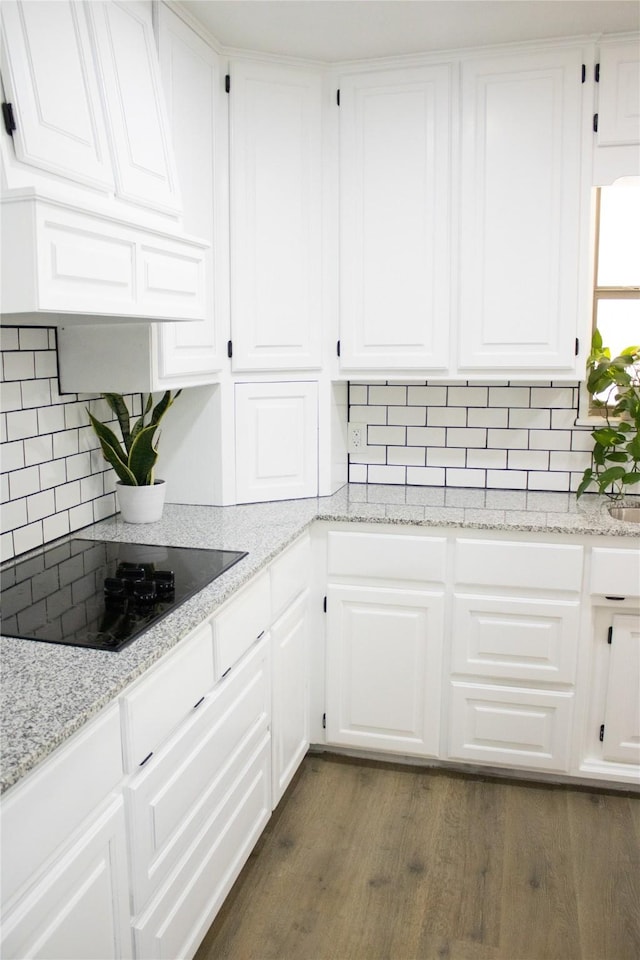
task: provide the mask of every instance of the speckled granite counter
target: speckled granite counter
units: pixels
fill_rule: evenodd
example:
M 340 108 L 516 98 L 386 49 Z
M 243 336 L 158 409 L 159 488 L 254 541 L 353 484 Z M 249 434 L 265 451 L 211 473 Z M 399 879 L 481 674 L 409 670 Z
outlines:
M 138 526 L 125 524 L 115 517 L 74 533 L 85 538 L 249 551 L 248 556 L 118 654 L 8 638 L 0 640 L 0 662 L 3 706 L 0 721 L 0 745 L 2 760 L 1 791 L 10 787 L 152 665 L 272 559 L 316 519 L 336 521 L 359 521 L 477 529 L 631 537 L 638 537 L 638 525 L 611 520 L 599 498 L 586 496 L 578 504 L 571 494 L 361 485 L 346 485 L 332 497 L 221 508 L 167 505 L 162 522 Z

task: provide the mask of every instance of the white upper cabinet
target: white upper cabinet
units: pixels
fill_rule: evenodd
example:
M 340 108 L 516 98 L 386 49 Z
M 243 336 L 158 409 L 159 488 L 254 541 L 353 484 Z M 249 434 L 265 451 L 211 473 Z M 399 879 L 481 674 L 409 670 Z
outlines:
M 449 363 L 450 268 L 451 122 L 451 67 L 447 64 L 359 73 L 340 78 L 340 365 L 345 370 L 427 369 L 446 371 Z
M 5 1 L 2 5 L 3 40 L 2 45 L 2 73 L 5 99 L 12 105 L 15 123 L 13 139 L 16 156 L 22 163 L 96 188 L 113 189 L 113 178 L 93 55 L 86 16 L 87 4 L 65 0 L 54 3 Z
M 127 201 L 167 213 L 178 213 L 181 208 L 179 191 L 163 101 L 149 6 L 140 2 L 108 0 L 89 4 L 88 8 L 93 24 L 104 92 L 107 118 L 113 145 L 117 195 Z
M 583 153 L 582 50 L 577 47 L 557 47 L 470 60 L 462 64 L 459 370 L 465 377 L 477 371 L 508 373 L 576 374 L 576 338 L 580 331 L 580 286 L 589 283 L 581 266 L 581 221 L 590 207 L 581 187 L 581 164 Z
M 231 315 L 234 370 L 276 370 L 318 368 L 321 364 L 322 291 L 321 286 L 321 181 L 322 80 L 320 71 L 267 63 L 236 60 L 230 66 L 230 172 L 231 262 Z
M 640 144 L 640 40 L 605 43 L 601 44 L 599 59 L 598 114 L 597 141 L 599 146 L 633 144 Z
M 220 135 L 226 123 L 226 104 L 219 56 L 200 37 L 163 4 L 158 8 L 158 42 L 161 73 L 183 202 L 183 225 L 186 231 L 207 240 L 210 245 L 205 254 L 205 319 L 197 322 L 164 324 L 157 330 L 158 372 L 159 384 L 178 383 L 185 384 L 210 382 L 212 373 L 221 370 L 223 333 L 219 329 L 224 297 L 229 292 L 220 263 L 224 249 L 223 234 L 227 227 L 220 195 L 223 178 Z

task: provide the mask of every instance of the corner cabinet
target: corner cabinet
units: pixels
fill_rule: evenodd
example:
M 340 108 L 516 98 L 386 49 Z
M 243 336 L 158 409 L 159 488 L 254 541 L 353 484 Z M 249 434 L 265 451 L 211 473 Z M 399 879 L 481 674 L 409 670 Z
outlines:
M 448 324 L 451 285 L 450 242 L 452 158 L 451 150 L 452 64 L 437 64 L 421 67 L 381 70 L 339 77 L 340 173 L 340 360 L 342 370 L 382 369 L 447 370 L 450 362 Z
M 322 293 L 322 178 L 322 78 L 321 71 L 255 61 L 232 60 L 229 69 L 230 149 L 231 288 L 232 364 L 233 371 L 272 371 L 321 367 Z
M 461 109 L 460 284 L 458 370 L 466 378 L 481 372 L 542 372 L 550 376 L 576 374 L 577 338 L 589 308 L 588 299 L 581 301 L 581 286 L 587 294 L 588 278 L 584 270 L 581 241 L 589 208 L 589 195 L 583 187 L 582 158 L 588 154 L 583 119 L 583 50 L 578 47 L 554 47 L 527 52 L 509 53 L 462 62 Z

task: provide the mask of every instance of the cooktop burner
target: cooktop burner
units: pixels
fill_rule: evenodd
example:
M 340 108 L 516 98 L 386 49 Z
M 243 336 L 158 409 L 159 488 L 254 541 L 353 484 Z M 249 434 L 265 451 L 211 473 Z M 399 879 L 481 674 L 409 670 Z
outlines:
M 117 652 L 245 556 L 247 552 L 98 541 L 77 538 L 47 549 L 35 557 L 17 563 L 2 571 L 2 635 Z

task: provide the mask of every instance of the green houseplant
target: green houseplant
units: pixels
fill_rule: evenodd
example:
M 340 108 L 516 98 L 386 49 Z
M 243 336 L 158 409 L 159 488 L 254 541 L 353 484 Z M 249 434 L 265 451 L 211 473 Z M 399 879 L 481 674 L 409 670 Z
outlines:
M 134 421 L 122 394 L 106 393 L 101 395 L 117 418 L 123 440 L 118 438 L 112 429 L 87 411 L 92 426 L 98 438 L 104 457 L 113 468 L 118 477 L 116 487 L 122 518 L 128 522 L 151 522 L 161 517 L 164 500 L 164 481 L 155 479 L 154 473 L 158 455 L 159 437 L 157 433 L 161 420 L 180 394 L 180 389 L 175 394 L 168 390 L 154 406 L 152 393 L 143 401 L 143 412 Z
M 617 356 L 612 358 L 610 348 L 604 347 L 600 332 L 596 329 L 593 335 L 590 354 L 587 360 L 587 388 L 593 399 L 593 406 L 603 411 L 603 425 L 596 427 L 591 434 L 594 441 L 591 466 L 585 470 L 577 492 L 578 498 L 594 483 L 598 491 L 616 501 L 622 499 L 629 489 L 640 482 L 640 346 L 628 346 Z

